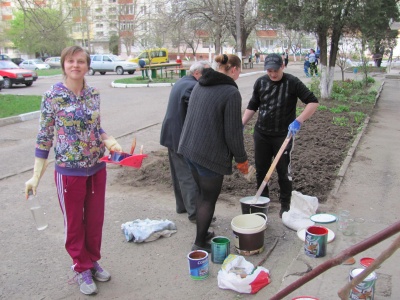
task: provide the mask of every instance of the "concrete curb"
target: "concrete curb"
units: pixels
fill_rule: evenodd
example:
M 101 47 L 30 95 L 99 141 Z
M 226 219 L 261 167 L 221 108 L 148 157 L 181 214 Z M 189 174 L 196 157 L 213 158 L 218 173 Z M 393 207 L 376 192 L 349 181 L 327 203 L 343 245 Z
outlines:
M 154 83 L 150 82 L 146 84 L 129 84 L 115 83 L 114 80 L 111 84 L 112 87 L 115 88 L 133 88 L 152 87 L 165 87 L 172 86 L 175 84 L 173 83 Z
M 115 81 L 114 80 L 111 84 L 112 87 L 115 88 L 132 88 L 151 87 L 165 87 L 172 86 L 175 84 L 173 83 L 155 83 L 149 82 L 145 84 L 129 84 L 115 83 Z M 239 75 L 239 77 L 245 77 L 250 76 L 255 74 L 259 74 L 266 73 L 263 71 L 257 71 L 253 72 L 245 73 Z
M 34 111 L 36 112 L 31 112 L 23 114 L 17 115 L 19 116 L 15 116 L 4 118 L 0 118 L 0 127 L 16 123 L 31 120 L 36 118 L 38 119 L 40 115 L 40 111 Z

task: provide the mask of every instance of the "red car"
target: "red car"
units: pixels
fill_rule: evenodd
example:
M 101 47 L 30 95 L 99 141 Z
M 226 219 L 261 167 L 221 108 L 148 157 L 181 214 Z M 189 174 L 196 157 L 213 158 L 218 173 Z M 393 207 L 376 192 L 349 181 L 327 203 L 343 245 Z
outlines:
M 15 84 L 23 84 L 27 86 L 32 86 L 33 82 L 37 80 L 38 76 L 36 72 L 29 70 L 25 69 L 21 69 L 21 68 L 11 61 L 5 60 L 0 60 L 0 74 L 4 79 L 4 88 L 11 88 Z

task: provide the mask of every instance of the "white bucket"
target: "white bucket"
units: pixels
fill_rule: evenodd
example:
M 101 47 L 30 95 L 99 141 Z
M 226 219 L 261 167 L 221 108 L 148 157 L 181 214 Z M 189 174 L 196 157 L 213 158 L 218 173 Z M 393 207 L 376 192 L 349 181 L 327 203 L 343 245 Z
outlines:
M 256 213 L 252 214 L 245 214 L 234 217 L 231 222 L 231 226 L 234 234 L 234 243 L 236 251 L 241 255 L 250 255 L 257 254 L 262 252 L 264 248 L 264 233 L 266 228 L 267 222 L 267 216 L 263 213 Z
M 263 213 L 255 213 L 253 214 L 245 214 L 234 217 L 231 222 L 231 226 L 234 231 L 239 233 L 246 234 L 257 233 L 266 229 L 267 223 L 267 216 Z

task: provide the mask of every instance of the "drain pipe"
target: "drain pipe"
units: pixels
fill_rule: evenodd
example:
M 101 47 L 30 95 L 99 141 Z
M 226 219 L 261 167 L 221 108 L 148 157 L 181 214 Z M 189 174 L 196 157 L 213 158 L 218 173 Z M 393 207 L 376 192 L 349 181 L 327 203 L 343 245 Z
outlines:
M 361 242 L 350 247 L 344 250 L 338 255 L 319 265 L 311 271 L 288 286 L 270 298 L 270 300 L 278 300 L 282 299 L 303 285 L 329 269 L 340 264 L 349 258 L 366 250 L 374 246 L 392 236 L 400 231 L 400 220 L 385 229 L 375 234 Z

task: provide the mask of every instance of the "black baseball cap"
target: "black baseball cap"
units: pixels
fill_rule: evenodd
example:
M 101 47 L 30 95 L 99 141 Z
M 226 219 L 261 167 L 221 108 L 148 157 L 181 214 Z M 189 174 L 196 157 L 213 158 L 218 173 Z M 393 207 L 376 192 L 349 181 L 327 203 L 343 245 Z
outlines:
M 269 69 L 277 70 L 282 67 L 283 63 L 283 61 L 281 55 L 273 53 L 272 54 L 268 54 L 266 58 L 265 59 L 265 66 L 264 64 L 266 70 Z

